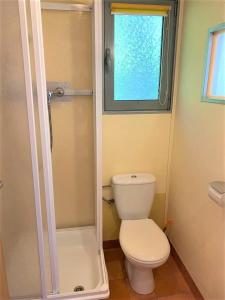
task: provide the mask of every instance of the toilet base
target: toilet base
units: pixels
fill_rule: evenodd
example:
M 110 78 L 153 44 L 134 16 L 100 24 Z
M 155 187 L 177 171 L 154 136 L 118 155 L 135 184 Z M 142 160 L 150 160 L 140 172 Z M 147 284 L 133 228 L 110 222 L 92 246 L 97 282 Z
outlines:
M 154 291 L 155 286 L 153 274 L 152 269 L 148 267 L 143 267 L 132 263 L 126 258 L 125 263 L 125 265 L 129 280 L 131 286 L 137 294 L 149 294 Z

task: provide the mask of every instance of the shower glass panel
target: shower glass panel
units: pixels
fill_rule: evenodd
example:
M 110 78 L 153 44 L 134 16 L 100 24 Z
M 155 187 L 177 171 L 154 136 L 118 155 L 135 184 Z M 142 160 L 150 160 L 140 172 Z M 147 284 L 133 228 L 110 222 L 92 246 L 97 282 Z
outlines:
M 2 96 L 3 130 L 2 160 L 4 188 L 2 191 L 1 216 L 1 225 L 3 245 L 8 285 L 10 297 L 20 298 L 27 298 L 40 297 L 41 293 L 40 275 L 35 207 L 32 174 L 31 154 L 29 136 L 27 112 L 24 71 L 20 27 L 18 1 L 2 1 L 2 24 L 4 29 L 2 39 L 2 68 L 5 74 L 2 78 L 3 92 Z
M 92 96 L 66 96 L 59 98 L 53 97 L 51 103 L 51 107 L 53 138 L 52 161 L 53 167 L 54 191 L 57 228 L 64 228 L 89 225 L 94 225 L 94 219 L 95 206 L 94 195 L 94 147 L 93 124 L 93 103 Z M 84 12 L 56 10 L 48 10 L 42 9 L 42 15 L 43 33 L 45 57 L 47 85 L 51 82 L 67 83 L 71 89 L 85 89 L 92 90 L 92 12 Z
M 66 17 L 58 11 L 48 11 L 47 23 L 43 12 L 43 24 L 47 25 L 47 36 L 44 28 L 44 37 L 50 37 L 50 44 L 45 45 L 48 81 L 64 81 L 72 88 L 91 91 L 82 96 L 68 96 L 69 101 L 55 102 L 51 103 L 53 114 L 53 133 L 55 138 L 51 157 L 47 115 L 47 97 L 43 59 L 40 1 L 11 0 L 13 1 L 0 1 L 2 13 L 1 24 L 4 29 L 2 33 L 3 44 L 0 50 L 3 75 L 1 84 L 3 88 L 0 95 L 3 126 L 2 149 L 2 177 L 4 184 L 0 206 L 0 226 L 10 298 L 16 299 L 66 299 L 71 295 L 78 299 L 87 298 L 87 294 L 94 299 L 101 299 L 108 296 L 108 284 L 103 252 L 101 243 L 101 169 L 95 170 L 95 153 L 94 128 L 99 139 L 100 121 L 95 119 L 95 114 L 101 116 L 96 100 L 92 95 L 92 82 L 94 82 L 94 92 L 101 99 L 100 81 L 94 81 L 92 77 L 92 57 L 101 57 L 99 48 L 94 53 L 92 42 L 93 36 L 95 48 L 99 43 L 96 38 L 100 33 L 92 36 L 93 29 L 101 28 L 102 21 L 97 17 L 93 19 L 88 8 L 85 13 L 71 11 Z M 55 223 L 51 166 L 53 160 L 54 185 L 56 198 L 56 228 Z M 59 33 L 65 34 L 64 48 L 58 49 L 62 45 L 58 37 Z M 95 14 L 100 15 L 101 5 L 97 1 Z M 98 188 L 97 193 L 94 186 L 96 172 L 97 174 Z M 54 62 L 54 68 L 49 67 L 49 62 Z M 95 225 L 95 207 L 98 217 Z M 96 204 L 95 193 L 100 201 Z M 99 61 L 98 70 L 103 69 Z M 61 69 L 56 68 L 58 61 Z M 60 284 L 58 290 L 58 276 Z M 52 5 L 58 7 L 58 3 Z
M 85 90 L 92 91 L 93 87 L 92 65 L 93 49 L 93 26 L 93 10 L 88 10 L 77 11 L 70 8 L 69 1 L 59 8 L 56 2 L 50 4 L 43 1 L 42 20 L 45 56 L 46 72 L 48 90 L 53 90 L 59 87 L 64 87 L 65 95 L 61 97 L 53 96 L 50 103 L 51 108 L 53 143 L 52 156 L 57 235 L 57 246 L 59 277 L 59 287 L 60 293 L 84 293 L 96 289 L 102 282 L 95 226 L 95 191 L 94 182 L 95 178 L 94 125 L 94 108 L 92 95 L 67 95 L 67 90 Z M 82 5 L 87 3 L 90 8 L 90 1 L 82 1 Z
M 21 25 L 20 20 L 18 1 L 2 1 L 2 21 L 4 29 L 2 37 L 4 41 L 2 48 L 2 68 L 4 72 L 3 85 L 3 93 L 1 99 L 2 103 L 3 123 L 4 129 L 3 133 L 2 160 L 4 188 L 2 192 L 1 217 L 0 218 L 6 271 L 10 297 L 15 298 L 31 299 L 42 298 L 43 284 L 40 278 L 41 270 L 40 268 L 39 247 L 37 231 L 37 212 L 35 206 L 35 195 L 32 166 L 30 131 L 28 117 L 28 112 L 26 88 L 29 81 L 25 77 L 23 54 L 24 45 L 21 38 L 21 28 L 24 36 L 25 24 Z M 47 287 L 47 293 L 52 292 L 50 267 L 49 260 L 49 249 L 44 188 L 44 181 L 41 151 L 41 140 L 39 132 L 39 125 L 36 81 L 34 69 L 34 59 L 30 11 L 29 2 L 25 1 L 28 27 L 30 54 L 32 76 L 34 105 L 34 115 L 36 119 L 36 131 L 32 135 L 37 144 L 40 189 L 44 238 L 44 245 L 45 259 L 43 267 L 45 275 L 44 283 Z M 18 46 L 12 48 L 12 40 Z

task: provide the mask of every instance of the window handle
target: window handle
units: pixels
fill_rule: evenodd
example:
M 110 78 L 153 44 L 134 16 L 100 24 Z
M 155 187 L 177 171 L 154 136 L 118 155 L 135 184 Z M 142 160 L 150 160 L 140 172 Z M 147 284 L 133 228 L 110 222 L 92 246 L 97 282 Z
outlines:
M 111 55 L 111 51 L 110 48 L 107 48 L 105 51 L 105 59 L 104 59 L 106 70 L 109 71 L 111 67 L 112 63 Z

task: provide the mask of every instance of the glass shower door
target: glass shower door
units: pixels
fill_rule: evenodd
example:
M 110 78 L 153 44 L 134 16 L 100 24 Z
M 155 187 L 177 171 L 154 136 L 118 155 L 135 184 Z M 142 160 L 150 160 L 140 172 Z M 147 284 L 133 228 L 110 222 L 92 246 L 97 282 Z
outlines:
M 2 239 L 9 293 L 11 298 L 26 298 L 31 299 L 46 298 L 48 294 L 56 292 L 55 278 L 58 274 L 52 272 L 56 261 L 50 250 L 52 243 L 52 237 L 49 233 L 49 224 L 54 227 L 54 211 L 49 215 L 50 210 L 48 193 L 52 188 L 46 180 L 46 162 L 43 156 L 43 145 L 48 146 L 48 135 L 43 141 L 42 129 L 46 124 L 39 125 L 40 109 L 40 82 L 36 75 L 38 57 L 35 42 L 35 34 L 38 35 L 38 24 L 35 24 L 37 8 L 33 7 L 33 16 L 29 4 L 36 5 L 38 1 L 13 0 L 11 1 L 0 1 L 2 13 L 2 37 L 3 41 L 1 51 L 2 70 L 4 75 L 2 79 L 2 90 L 0 99 L 2 110 L 3 133 L 2 138 L 2 173 L 4 185 L 0 207 L 1 239 Z M 49 217 L 53 218 L 52 224 Z M 47 173 L 50 178 L 51 173 Z
M 2 35 L 3 40 L 1 57 L 3 62 L 2 69 L 4 72 L 2 79 L 2 84 L 3 88 L 1 97 L 3 126 L 2 161 L 4 187 L 2 191 L 1 216 L 1 225 L 3 246 L 7 278 L 10 297 L 41 297 L 41 290 L 40 273 L 38 247 L 36 218 L 32 172 L 32 165 L 27 112 L 26 99 L 26 91 L 23 62 L 18 1 L 2 1 L 2 28 L 4 28 Z

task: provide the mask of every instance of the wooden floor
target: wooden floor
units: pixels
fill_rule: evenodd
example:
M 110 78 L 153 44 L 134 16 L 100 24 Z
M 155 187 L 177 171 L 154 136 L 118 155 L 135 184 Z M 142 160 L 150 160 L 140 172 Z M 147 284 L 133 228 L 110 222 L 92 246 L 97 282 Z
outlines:
M 156 287 L 153 293 L 149 295 L 139 295 L 134 292 L 130 286 L 127 277 L 124 267 L 124 256 L 120 248 L 116 249 L 108 249 L 104 251 L 109 278 L 110 294 L 110 299 L 125 300 L 127 299 L 132 300 L 138 299 L 143 300 L 151 299 L 164 300 L 189 300 L 196 299 L 193 295 L 187 283 L 179 270 L 177 265 L 172 256 L 170 256 L 168 260 L 165 264 L 158 268 L 153 270 L 155 279 L 155 283 Z

